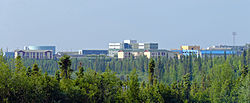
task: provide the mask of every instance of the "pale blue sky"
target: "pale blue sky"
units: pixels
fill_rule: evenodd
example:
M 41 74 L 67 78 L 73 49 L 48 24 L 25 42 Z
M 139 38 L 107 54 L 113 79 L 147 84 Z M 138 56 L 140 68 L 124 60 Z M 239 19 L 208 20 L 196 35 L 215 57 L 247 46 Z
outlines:
M 103 49 L 108 48 L 108 42 L 119 42 L 125 39 L 136 39 L 142 42 L 158 42 L 160 47 L 169 49 L 174 48 L 179 48 L 180 45 L 189 44 L 201 45 L 203 48 L 211 45 L 228 44 L 232 44 L 232 32 L 237 32 L 236 41 L 237 45 L 242 45 L 250 41 L 250 0 L 0 0 L 0 48 L 21 48 L 26 45 L 55 45 L 60 50 L 74 50 L 90 48 L 101 48 Z

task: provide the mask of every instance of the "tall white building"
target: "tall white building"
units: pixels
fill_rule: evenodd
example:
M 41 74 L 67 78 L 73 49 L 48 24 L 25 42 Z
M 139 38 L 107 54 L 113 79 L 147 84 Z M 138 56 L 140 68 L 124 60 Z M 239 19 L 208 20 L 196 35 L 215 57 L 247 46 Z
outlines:
M 123 43 L 133 44 L 137 43 L 137 40 L 124 40 Z
M 122 49 L 122 43 L 109 43 L 109 49 Z
M 158 48 L 158 43 L 138 43 L 137 40 L 124 40 L 123 42 L 119 43 L 109 43 L 109 51 L 108 56 L 115 57 L 113 56 L 118 55 L 118 51 L 121 50 L 157 50 Z

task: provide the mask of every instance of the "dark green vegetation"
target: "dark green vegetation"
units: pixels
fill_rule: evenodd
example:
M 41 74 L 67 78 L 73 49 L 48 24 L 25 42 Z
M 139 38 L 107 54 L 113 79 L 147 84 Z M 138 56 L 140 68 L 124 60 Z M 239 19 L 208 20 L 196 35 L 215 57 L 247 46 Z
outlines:
M 101 57 L 97 57 L 93 59 L 71 59 L 67 56 L 62 57 L 60 60 L 37 60 L 16 58 L 15 60 L 7 59 L 0 55 L 0 102 L 19 102 L 24 103 L 32 102 L 36 103 L 43 102 L 47 103 L 56 102 L 68 103 L 71 102 L 81 102 L 85 103 L 90 102 L 98 103 L 115 102 L 127 103 L 148 102 L 167 102 L 171 103 L 196 102 L 209 102 L 214 103 L 229 102 L 250 103 L 250 78 L 248 66 L 250 65 L 250 50 L 246 51 L 240 56 L 235 55 L 218 57 L 213 58 L 209 55 L 202 58 L 195 55 L 178 58 L 156 58 L 149 60 L 145 57 L 140 57 L 135 59 L 131 58 L 122 60 L 113 59 Z

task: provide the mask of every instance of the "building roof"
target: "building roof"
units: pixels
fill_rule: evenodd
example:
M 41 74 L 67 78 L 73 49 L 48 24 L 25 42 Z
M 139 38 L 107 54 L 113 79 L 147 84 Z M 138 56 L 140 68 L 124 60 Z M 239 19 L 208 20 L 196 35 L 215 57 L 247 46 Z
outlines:
M 161 49 L 151 49 L 147 50 L 143 49 L 122 49 L 117 52 L 171 52 L 169 50 Z
M 15 52 L 22 52 L 20 51 L 27 52 L 48 52 L 49 51 L 54 52 L 51 50 L 15 50 Z

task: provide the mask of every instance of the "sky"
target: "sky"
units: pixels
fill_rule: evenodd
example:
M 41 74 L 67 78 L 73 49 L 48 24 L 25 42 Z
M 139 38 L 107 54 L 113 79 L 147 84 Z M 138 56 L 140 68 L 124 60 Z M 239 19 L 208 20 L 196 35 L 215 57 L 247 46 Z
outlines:
M 4 49 L 9 48 L 9 50 L 20 49 L 27 45 L 52 45 L 57 46 L 57 50 L 65 51 L 69 50 L 92 49 L 108 49 L 108 42 L 121 42 L 125 39 L 135 39 L 141 42 L 158 42 L 160 48 L 169 49 L 178 48 L 182 45 L 199 45 L 204 48 L 213 45 L 219 45 L 223 44 L 228 45 L 233 45 L 233 39 L 232 32 L 237 32 L 236 39 L 236 45 L 243 45 L 250 42 L 250 0 L 0 0 L 0 48 Z

